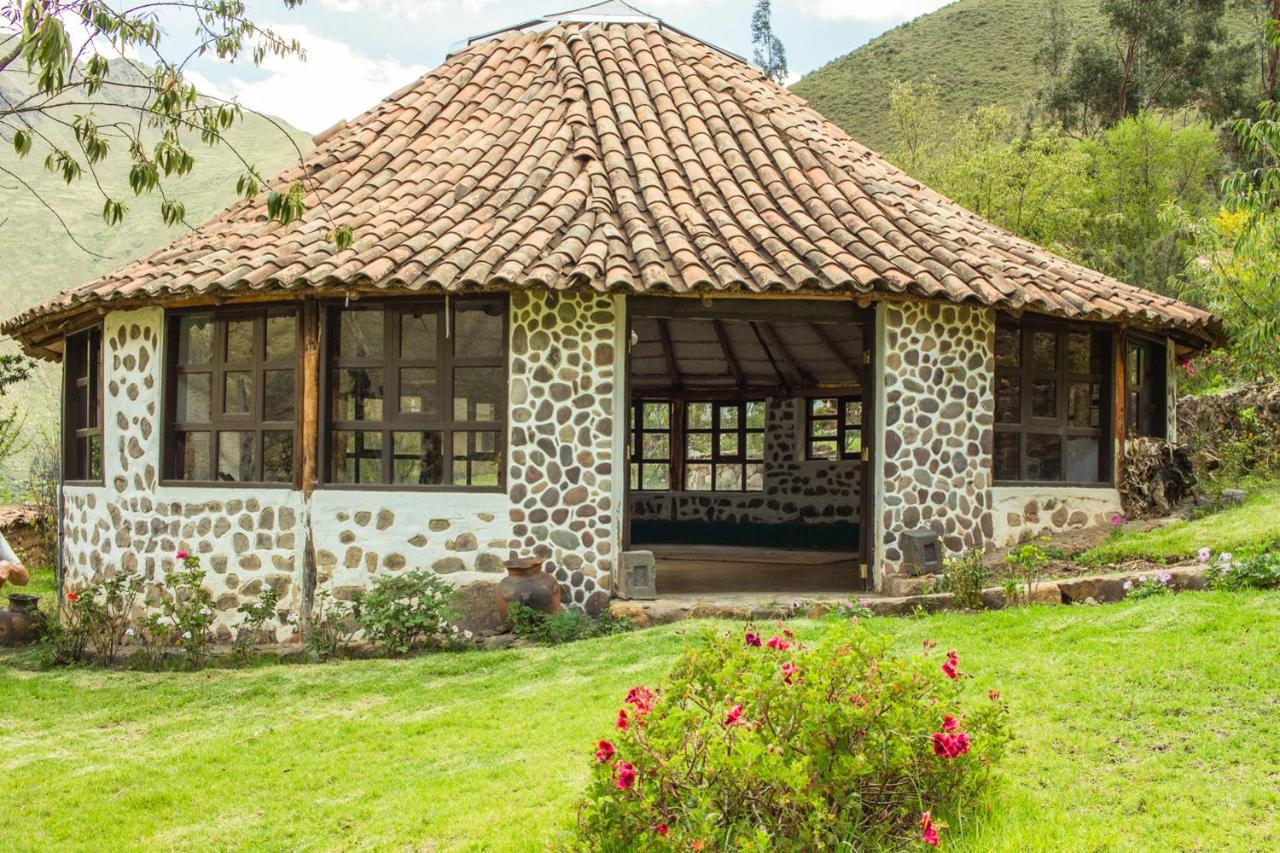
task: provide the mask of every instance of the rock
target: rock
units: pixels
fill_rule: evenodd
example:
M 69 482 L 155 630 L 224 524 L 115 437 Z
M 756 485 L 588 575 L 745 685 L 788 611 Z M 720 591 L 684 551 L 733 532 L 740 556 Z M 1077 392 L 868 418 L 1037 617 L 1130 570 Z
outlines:
M 646 609 L 639 605 L 619 601 L 615 601 L 610 604 L 609 609 L 611 616 L 618 619 L 625 619 L 631 622 L 634 627 L 638 629 L 649 627 L 652 621 Z
M 506 633 L 484 637 L 480 642 L 480 648 L 487 650 L 500 650 L 510 648 L 516 644 L 517 638 L 514 634 Z
M 451 621 L 461 630 L 468 630 L 478 635 L 491 635 L 499 633 L 503 628 L 503 622 L 498 613 L 496 599 L 497 584 L 483 581 L 478 581 L 458 587 L 450 606 L 456 617 Z
M 1220 495 L 1220 504 L 1225 507 L 1237 506 L 1241 505 L 1245 502 L 1247 495 L 1245 491 L 1238 489 L 1224 489 Z
M 1127 575 L 1105 575 L 1057 581 L 1057 586 L 1065 603 L 1081 603 L 1092 598 L 1093 603 L 1114 602 L 1124 598 L 1125 592 L 1123 585 Z

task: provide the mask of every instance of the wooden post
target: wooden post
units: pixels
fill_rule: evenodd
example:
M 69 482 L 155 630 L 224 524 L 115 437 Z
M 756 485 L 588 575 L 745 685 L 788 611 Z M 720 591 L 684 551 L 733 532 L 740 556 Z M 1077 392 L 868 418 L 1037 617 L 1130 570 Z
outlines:
M 303 301 L 302 321 L 301 384 L 301 418 L 300 441 L 301 466 L 300 485 L 304 498 L 304 505 L 302 514 L 304 543 L 303 551 L 301 616 L 300 620 L 301 638 L 304 642 L 309 635 L 317 582 L 317 561 L 312 522 L 310 500 L 319 480 L 320 424 L 321 308 L 317 300 L 309 298 Z
M 1123 474 L 1123 468 L 1126 422 L 1127 390 L 1127 331 L 1121 327 L 1115 334 L 1112 426 L 1113 442 L 1113 482 L 1118 488 Z

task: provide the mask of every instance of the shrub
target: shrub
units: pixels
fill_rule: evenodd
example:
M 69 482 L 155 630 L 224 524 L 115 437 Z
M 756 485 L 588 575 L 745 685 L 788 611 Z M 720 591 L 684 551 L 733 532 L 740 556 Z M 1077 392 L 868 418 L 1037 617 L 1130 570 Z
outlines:
M 613 635 L 631 630 L 633 626 L 630 621 L 616 617 L 606 612 L 596 619 L 582 612 L 567 607 L 554 614 L 547 614 L 514 601 L 508 611 L 513 633 L 520 638 L 543 645 L 556 645 L 601 636 Z
M 1136 583 L 1126 580 L 1124 586 L 1127 598 L 1138 599 L 1153 597 L 1172 595 L 1173 591 L 1169 585 L 1173 575 L 1167 572 L 1163 572 L 1153 575 L 1145 575 L 1139 576 Z
M 964 607 L 975 610 L 983 608 L 982 591 L 985 582 L 991 574 L 985 565 L 983 552 L 976 549 L 965 553 L 961 557 L 945 560 L 945 573 L 941 589 L 953 593 Z
M 243 616 L 232 650 L 233 656 L 241 662 L 246 662 L 251 656 L 267 621 L 275 615 L 278 602 L 278 595 L 272 585 L 265 585 L 256 601 L 242 603 L 236 610 Z
M 115 574 L 102 582 L 67 592 L 59 602 L 54 618 L 44 623 L 44 638 L 48 645 L 46 654 L 47 662 L 52 665 L 62 665 L 92 661 L 104 666 L 115 664 L 119 650 L 133 631 L 130 627 L 132 614 L 143 588 L 143 580 L 137 575 Z
M 1008 552 L 1005 558 L 1013 584 L 1006 583 L 1004 588 L 1007 604 L 1012 607 L 1020 597 L 1023 603 L 1030 603 L 1050 561 L 1050 554 L 1042 547 L 1033 543 L 1024 543 Z M 1018 590 L 1020 584 L 1022 589 Z
M 1229 553 L 1223 552 L 1215 561 L 1207 548 L 1201 550 L 1201 561 L 1207 565 L 1206 582 L 1211 589 L 1235 591 L 1252 589 L 1263 590 L 1280 588 L 1280 552 L 1269 550 L 1237 560 Z
M 658 691 L 633 687 L 618 713 L 612 738 L 596 743 L 592 782 L 579 812 L 577 847 L 594 850 L 700 849 L 753 850 L 877 849 L 917 842 L 946 827 L 938 817 L 958 817 L 979 806 L 1008 739 L 1007 709 L 993 690 L 986 701 L 961 702 L 967 678 L 954 651 L 941 660 L 927 641 L 923 654 L 889 654 L 890 636 L 869 631 L 860 620 L 830 625 L 813 648 L 797 642 L 789 631 L 764 641 L 757 633 L 708 633 L 680 659 Z
M 351 603 L 335 599 L 328 589 L 317 592 L 305 633 L 304 649 L 309 657 L 316 660 L 328 660 L 336 655 L 351 642 L 352 637 L 358 628 L 354 616 L 354 608 Z
M 454 590 L 447 582 L 428 572 L 413 571 L 398 575 L 381 577 L 368 591 L 360 592 L 354 600 L 354 614 L 367 639 L 387 652 L 401 655 L 419 646 L 443 646 L 450 642 L 452 635 L 448 628 L 448 620 L 451 616 L 448 606 L 454 595 Z
M 163 581 L 155 584 L 152 589 L 162 615 L 148 619 L 148 632 L 166 645 L 177 648 L 190 666 L 199 667 L 208 655 L 212 639 L 211 630 L 215 620 L 212 594 L 202 585 L 206 573 L 200 568 L 200 557 L 181 551 L 176 555 L 180 567 L 167 574 Z

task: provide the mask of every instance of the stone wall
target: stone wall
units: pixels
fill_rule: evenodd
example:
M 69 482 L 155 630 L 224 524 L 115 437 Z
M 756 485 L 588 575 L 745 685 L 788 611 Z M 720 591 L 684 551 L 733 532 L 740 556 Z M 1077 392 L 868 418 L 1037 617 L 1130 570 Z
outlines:
M 877 419 L 883 426 L 878 465 L 883 506 L 878 531 L 877 587 L 883 586 L 885 574 L 897 574 L 903 565 L 899 537 L 903 531 L 924 527 L 936 531 L 949 555 L 984 546 L 992 538 L 991 485 L 993 430 L 994 313 L 987 309 L 954 305 L 882 302 L 877 323 L 878 351 L 882 368 Z
M 760 492 L 728 492 L 631 491 L 631 520 L 650 521 L 663 520 L 771 524 L 796 523 L 809 524 L 856 523 L 860 520 L 861 462 L 856 460 L 830 461 L 805 461 L 804 456 L 804 399 L 773 398 L 768 401 L 765 439 L 764 490 Z
M 1031 487 L 998 487 L 992 489 L 993 545 L 1002 547 L 1042 533 L 1057 533 L 1109 524 L 1113 514 L 1122 513 L 1119 491 L 1113 488 L 1053 487 L 1047 485 Z

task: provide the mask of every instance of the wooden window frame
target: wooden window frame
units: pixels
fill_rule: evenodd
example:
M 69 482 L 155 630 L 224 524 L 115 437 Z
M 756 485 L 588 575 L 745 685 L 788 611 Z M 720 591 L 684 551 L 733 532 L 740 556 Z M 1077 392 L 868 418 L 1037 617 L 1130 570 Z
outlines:
M 1011 368 L 996 366 L 993 376 L 992 394 L 995 401 L 1001 376 L 1017 377 L 1019 381 L 1020 417 L 1017 424 L 994 422 L 995 437 L 1013 434 L 1019 435 L 1019 476 L 1015 479 L 996 478 L 994 446 L 992 464 L 993 484 L 999 487 L 1110 487 L 1114 485 L 1112 420 L 1114 408 L 1114 389 L 1113 366 L 1117 343 L 1114 330 L 1106 325 L 1073 323 L 1045 318 L 1024 317 L 1018 320 L 1001 315 L 997 320 L 997 328 L 1018 328 L 1020 337 L 1019 366 Z M 1061 476 L 1058 480 L 1030 479 L 1025 478 L 1028 467 L 1027 439 L 1028 435 L 1051 435 L 1061 438 Z M 1074 383 L 1101 384 L 1100 422 L 1097 427 L 1074 427 L 1069 424 L 1069 386 Z M 1099 373 L 1079 374 L 1067 370 L 1068 336 L 1072 333 L 1085 333 L 1104 336 Z M 1068 480 L 1068 438 L 1097 438 L 1099 447 L 1099 470 L 1097 480 Z M 1036 379 L 1054 379 L 1056 385 L 1054 418 L 1033 417 L 1032 382 Z M 1032 339 L 1035 332 L 1053 333 L 1056 337 L 1056 365 L 1053 371 L 1036 370 L 1032 357 Z
M 681 491 L 698 494 L 727 493 L 764 493 L 763 472 L 767 448 L 763 449 L 760 458 L 749 458 L 746 451 L 748 435 L 758 434 L 762 435 L 762 446 L 768 429 L 768 401 L 765 397 L 733 400 L 686 400 L 679 402 L 683 417 L 679 436 L 683 466 L 679 472 Z M 711 465 L 711 487 L 707 489 L 691 489 L 687 483 L 690 465 Z M 712 420 L 710 428 L 690 428 L 689 407 L 695 405 L 711 405 Z M 689 455 L 689 440 L 694 435 L 710 435 L 712 450 L 710 458 L 694 459 Z M 741 489 L 718 488 L 718 472 L 727 465 L 740 467 Z M 747 428 L 746 407 L 752 403 L 761 403 L 765 408 L 765 426 L 757 428 Z M 762 473 L 761 489 L 747 489 L 747 465 L 760 464 Z M 721 427 L 721 408 L 736 407 L 738 412 L 737 427 Z M 736 434 L 739 452 L 735 454 L 722 454 L 720 438 L 729 434 Z
M 103 372 L 104 341 L 102 325 L 97 325 L 66 336 L 64 340 L 63 422 L 62 437 L 62 481 L 74 485 L 102 485 L 105 481 L 105 449 L 103 443 Z M 92 445 L 96 438 L 98 447 L 97 474 L 92 471 Z
M 628 469 L 632 491 L 661 492 L 674 491 L 673 486 L 676 481 L 673 476 L 676 465 L 676 412 L 680 407 L 677 401 L 666 399 L 642 399 L 632 401 L 630 409 Z M 666 458 L 649 458 L 644 455 L 644 439 L 646 435 L 665 435 L 668 441 L 668 453 Z M 667 428 L 649 428 L 644 425 L 644 409 L 646 405 L 663 405 L 667 407 Z M 654 466 L 667 468 L 667 488 L 653 489 L 643 487 L 645 469 Z
M 400 298 L 361 301 L 348 305 L 326 305 L 322 317 L 321 409 L 319 487 L 328 490 L 412 491 L 435 492 L 506 493 L 506 467 L 509 424 L 508 395 L 510 378 L 509 303 L 506 294 L 468 297 Z M 395 432 L 441 432 L 442 474 L 451 482 L 435 484 L 394 483 Z M 383 370 L 383 412 L 380 420 L 350 420 L 333 418 L 335 371 L 354 368 Z M 502 373 L 495 421 L 456 420 L 452 417 L 455 367 L 500 368 Z M 475 306 L 495 306 L 502 320 L 501 351 L 498 356 L 459 358 L 454 355 L 452 328 L 459 305 L 468 311 Z M 380 482 L 342 482 L 334 477 L 333 436 L 337 432 L 380 432 Z M 477 432 L 496 432 L 497 485 L 465 485 L 452 483 L 454 433 L 469 433 L 469 454 Z M 378 358 L 339 357 L 340 316 L 342 311 L 380 311 L 383 316 L 383 355 Z M 444 320 L 437 325 L 437 352 L 434 361 L 400 358 L 401 315 L 417 312 L 435 312 Z M 400 369 L 416 367 L 435 370 L 440 410 L 434 415 L 399 412 Z M 468 477 L 471 462 L 467 457 Z
M 804 433 L 805 461 L 834 462 L 862 459 L 865 438 L 862 434 L 861 415 L 856 424 L 849 424 L 847 415 L 848 407 L 853 404 L 861 405 L 863 401 L 862 395 L 843 395 L 841 396 L 814 396 L 803 398 L 804 406 Z M 814 434 L 815 420 L 831 420 L 832 417 L 815 418 L 813 414 L 813 404 L 820 400 L 834 400 L 836 404 L 837 433 L 835 439 L 838 453 L 835 457 L 816 456 L 813 450 L 814 442 L 828 442 L 834 440 L 829 436 L 818 436 Z M 846 439 L 849 432 L 857 432 L 859 439 L 859 449 L 854 452 L 848 452 Z
M 171 310 L 166 313 L 165 381 L 164 400 L 167 427 L 162 438 L 163 456 L 161 484 L 166 486 L 234 488 L 248 486 L 277 489 L 297 488 L 302 468 L 303 449 L 301 441 L 303 357 L 302 312 L 300 303 L 271 303 L 263 305 L 239 305 Z M 255 445 L 254 478 L 250 480 L 221 480 L 217 477 L 219 436 L 224 432 L 253 433 Z M 211 357 L 207 365 L 178 363 L 179 327 L 185 318 L 207 316 L 213 325 Z M 178 376 L 208 373 L 210 377 L 209 421 L 178 421 L 177 403 Z M 266 421 L 265 416 L 265 376 L 267 372 L 292 370 L 294 390 L 294 418 L 290 421 Z M 209 435 L 210 477 L 203 479 L 178 477 L 179 433 L 204 432 Z M 264 436 L 276 432 L 292 432 L 293 451 L 289 479 L 276 481 L 264 481 Z M 294 355 L 290 358 L 271 360 L 266 355 L 266 323 L 271 317 L 293 317 L 295 325 Z M 252 411 L 247 414 L 223 413 L 226 373 L 249 371 L 253 377 Z M 232 364 L 226 361 L 228 323 L 248 320 L 254 321 L 253 354 L 248 362 Z
M 1167 342 L 1162 339 L 1130 332 L 1125 343 L 1125 431 L 1128 436 L 1152 437 L 1163 439 L 1168 436 L 1168 386 L 1169 380 Z M 1136 376 L 1130 360 L 1135 354 L 1151 362 L 1144 371 L 1140 365 Z M 1145 413 L 1154 417 L 1154 422 L 1146 427 L 1141 423 Z

